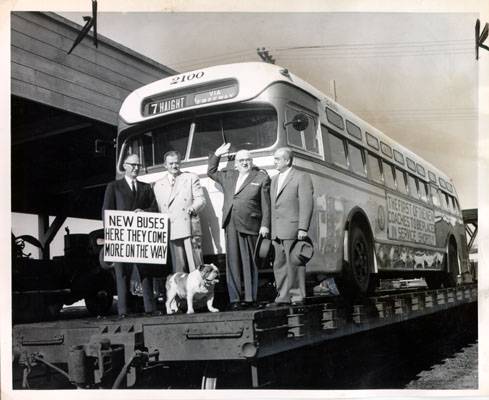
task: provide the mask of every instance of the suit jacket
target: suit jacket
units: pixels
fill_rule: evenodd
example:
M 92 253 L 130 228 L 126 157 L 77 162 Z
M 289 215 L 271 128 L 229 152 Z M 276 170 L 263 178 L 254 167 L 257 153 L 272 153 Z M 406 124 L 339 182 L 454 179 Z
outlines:
M 277 193 L 278 174 L 273 177 L 271 183 L 271 201 L 272 215 L 271 232 L 272 238 L 287 239 L 293 239 L 297 238 L 297 231 L 300 230 L 308 231 L 312 215 L 313 207 L 313 188 L 312 181 L 309 174 L 303 173 L 292 167 L 284 181 L 279 193 Z
M 203 209 L 206 203 L 203 190 L 197 175 L 189 172 L 181 172 L 176 178 L 173 188 L 170 185 L 167 171 L 162 178 L 155 183 L 153 188 L 159 212 L 166 213 L 169 215 L 170 239 L 174 240 L 202 234 L 198 213 Z M 190 216 L 186 211 L 191 206 L 197 215 Z
M 102 211 L 102 219 L 104 219 L 104 210 L 113 210 L 132 211 L 136 209 L 142 209 L 146 211 L 156 211 L 153 209 L 154 203 L 154 196 L 152 188 L 149 184 L 137 181 L 136 196 L 133 196 L 133 193 L 131 189 L 124 178 L 110 182 L 107 186 L 105 193 Z
M 266 172 L 257 168 L 253 168 L 236 193 L 235 192 L 239 172 L 234 169 L 224 169 L 218 172 L 218 166 L 220 158 L 214 154 L 209 157 L 208 166 L 208 176 L 212 179 L 220 184 L 223 190 L 224 198 L 222 224 L 222 228 L 226 228 L 232 215 L 235 226 L 238 232 L 240 232 L 252 235 L 257 235 L 261 226 L 270 228 L 270 178 Z

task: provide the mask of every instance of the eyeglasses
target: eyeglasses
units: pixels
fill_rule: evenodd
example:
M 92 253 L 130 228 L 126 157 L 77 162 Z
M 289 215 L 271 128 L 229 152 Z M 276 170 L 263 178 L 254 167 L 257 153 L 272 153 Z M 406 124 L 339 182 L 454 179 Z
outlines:
M 247 158 L 245 159 L 237 159 L 236 161 L 240 163 L 251 162 L 252 160 L 251 158 Z
M 124 164 L 129 166 L 133 169 L 139 168 L 143 165 L 139 163 L 124 163 Z

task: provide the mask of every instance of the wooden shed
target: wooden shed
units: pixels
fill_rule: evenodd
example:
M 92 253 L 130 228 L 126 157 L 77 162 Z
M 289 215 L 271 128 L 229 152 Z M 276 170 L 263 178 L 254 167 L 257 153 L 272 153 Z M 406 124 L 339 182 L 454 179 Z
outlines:
M 48 215 L 57 216 L 59 222 L 68 216 L 84 218 L 100 219 L 100 210 L 106 184 L 115 177 L 115 143 L 118 111 L 125 97 L 136 88 L 176 73 L 171 69 L 98 34 L 98 47 L 94 46 L 91 33 L 68 54 L 82 26 L 53 13 L 37 12 L 11 12 L 11 121 L 12 211 L 40 215 L 40 231 L 48 231 Z

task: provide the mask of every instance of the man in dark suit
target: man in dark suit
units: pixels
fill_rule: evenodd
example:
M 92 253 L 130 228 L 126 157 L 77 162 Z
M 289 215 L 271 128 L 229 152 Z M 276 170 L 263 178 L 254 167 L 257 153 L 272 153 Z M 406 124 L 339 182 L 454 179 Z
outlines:
M 313 210 L 313 186 L 310 176 L 292 167 L 293 153 L 289 148 L 281 148 L 276 151 L 274 155 L 275 168 L 280 172 L 271 179 L 271 236 L 275 252 L 275 257 L 273 266 L 276 284 L 277 296 L 275 303 L 271 303 L 270 306 L 293 303 L 293 304 L 302 304 L 306 295 L 305 288 L 305 265 L 295 266 L 290 260 L 290 250 L 295 240 L 302 240 L 307 237 Z
M 141 166 L 138 155 L 130 154 L 124 161 L 123 165 L 125 172 L 124 178 L 109 183 L 106 189 L 102 211 L 102 218 L 104 218 L 104 210 L 143 211 L 151 211 L 155 205 L 155 201 L 153 191 L 150 185 L 136 180 Z M 129 283 L 133 268 L 133 264 L 125 263 L 114 263 L 118 301 L 118 314 L 122 319 L 128 314 L 127 303 L 127 298 Z M 143 294 L 144 308 L 146 313 L 152 313 L 156 310 L 156 306 L 153 291 L 153 277 L 146 273 L 144 265 L 136 265 L 141 279 Z
M 218 171 L 220 157 L 229 152 L 230 142 L 221 146 L 209 157 L 208 166 L 208 176 L 221 185 L 224 196 L 222 226 L 225 230 L 226 242 L 226 270 L 228 291 L 232 309 L 238 309 L 243 306 L 242 301 L 248 306 L 254 305 L 257 299 L 258 277 L 258 270 L 253 255 L 258 235 L 269 235 L 270 217 L 270 178 L 266 172 L 253 166 L 251 155 L 246 149 L 238 151 L 235 158 L 236 168 Z M 242 284 L 244 284 L 244 294 L 243 296 Z

